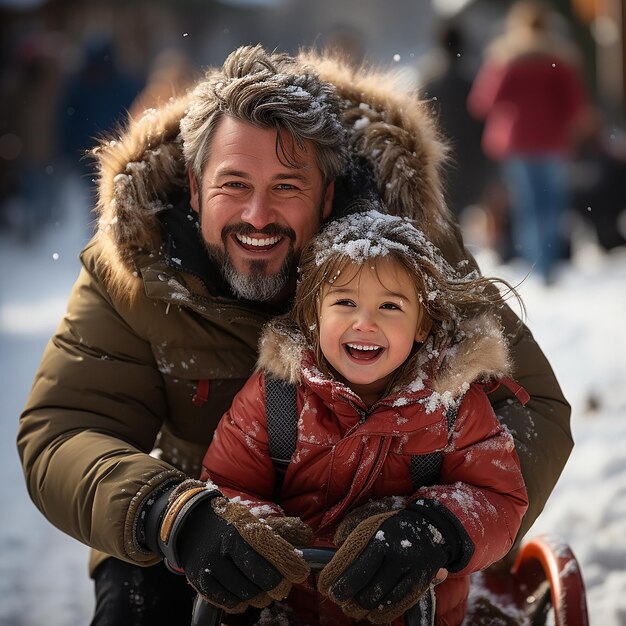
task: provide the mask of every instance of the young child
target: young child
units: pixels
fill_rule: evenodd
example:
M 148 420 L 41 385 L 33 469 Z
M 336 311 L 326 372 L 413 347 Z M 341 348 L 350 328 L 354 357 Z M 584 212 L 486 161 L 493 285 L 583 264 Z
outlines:
M 221 421 L 205 457 L 203 479 L 211 479 L 226 497 L 238 499 L 262 517 L 285 516 L 298 517 L 313 529 L 315 546 L 342 546 L 315 581 L 293 587 L 286 601 L 293 611 L 295 624 L 404 623 L 400 616 L 419 600 L 423 620 L 436 611 L 436 624 L 459 625 L 465 613 L 470 574 L 501 558 L 511 548 L 528 502 L 512 438 L 501 426 L 488 401 L 487 391 L 504 381 L 523 399 L 525 392 L 511 380 L 507 349 L 496 311 L 504 305 L 493 280 L 450 266 L 411 221 L 369 209 L 331 222 L 304 250 L 295 304 L 290 314 L 267 325 L 261 340 L 258 371 L 246 383 Z M 278 471 L 270 455 L 266 415 L 266 379 L 270 377 L 295 385 L 297 411 L 280 419 L 297 421 L 297 439 L 281 485 L 277 488 Z M 451 574 L 432 592 L 441 567 Z

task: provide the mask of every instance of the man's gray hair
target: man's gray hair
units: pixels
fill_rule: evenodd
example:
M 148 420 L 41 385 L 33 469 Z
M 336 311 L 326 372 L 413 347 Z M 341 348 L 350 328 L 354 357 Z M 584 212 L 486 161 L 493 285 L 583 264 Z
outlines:
M 286 131 L 292 143 L 285 146 L 280 133 L 277 134 L 277 155 L 290 165 L 294 165 L 294 148 L 303 149 L 305 140 L 310 140 L 316 148 L 316 160 L 326 184 L 343 171 L 346 160 L 346 132 L 340 121 L 340 101 L 332 84 L 321 80 L 312 69 L 286 53 L 269 53 L 258 45 L 241 47 L 229 55 L 221 68 L 209 71 L 193 92 L 188 110 L 181 121 L 181 131 L 185 161 L 198 182 L 209 157 L 212 139 L 220 119 L 226 115 L 259 127 Z

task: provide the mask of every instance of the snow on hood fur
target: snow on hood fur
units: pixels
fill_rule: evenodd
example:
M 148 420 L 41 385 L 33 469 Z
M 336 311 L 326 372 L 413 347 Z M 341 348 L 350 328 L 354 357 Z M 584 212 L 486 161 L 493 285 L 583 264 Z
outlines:
M 399 86 L 393 74 L 370 68 L 355 70 L 342 61 L 310 52 L 298 55 L 299 62 L 314 69 L 322 79 L 335 85 L 344 103 L 343 121 L 349 132 L 351 165 L 343 177 L 348 188 L 347 199 L 351 197 L 350 184 L 355 192 L 362 191 L 361 184 L 373 180 L 376 193 L 382 198 L 385 209 L 392 214 L 409 216 L 417 219 L 433 243 L 439 245 L 453 236 L 452 218 L 443 198 L 439 170 L 446 154 L 427 104 Z M 103 244 L 109 265 L 109 278 L 112 287 L 122 294 L 138 286 L 133 257 L 137 249 L 158 252 L 162 235 L 157 215 L 166 207 L 169 191 L 188 185 L 179 132 L 181 118 L 189 105 L 191 96 L 186 94 L 157 110 L 150 110 L 140 119 L 131 121 L 128 127 L 119 137 L 102 143 L 94 152 L 99 172 L 97 213 L 99 218 L 97 237 Z M 357 162 L 361 171 L 360 181 L 353 180 Z M 367 171 L 363 176 L 363 162 Z
M 460 326 L 464 339 L 449 349 L 442 366 L 427 384 L 429 389 L 439 395 L 454 400 L 466 393 L 469 384 L 479 381 L 498 380 L 511 374 L 511 364 L 507 344 L 503 334 L 499 320 L 490 314 L 484 313 L 474 318 L 465 320 Z M 265 327 L 261 336 L 257 367 L 276 378 L 292 383 L 299 383 L 301 379 L 301 371 L 306 349 L 303 337 L 296 333 L 286 337 L 284 332 L 279 332 L 271 321 Z

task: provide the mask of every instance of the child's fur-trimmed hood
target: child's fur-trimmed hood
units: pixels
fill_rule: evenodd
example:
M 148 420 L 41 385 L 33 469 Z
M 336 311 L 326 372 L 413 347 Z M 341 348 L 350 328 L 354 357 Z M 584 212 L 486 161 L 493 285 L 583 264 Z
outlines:
M 456 399 L 463 395 L 471 383 L 482 381 L 497 380 L 510 375 L 512 368 L 507 344 L 499 322 L 494 316 L 485 313 L 461 323 L 460 329 L 464 338 L 457 344 L 448 349 L 443 365 L 427 384 L 430 390 L 440 395 Z M 306 349 L 303 337 L 295 332 L 289 336 L 277 330 L 271 321 L 264 329 L 260 341 L 258 367 L 274 377 L 295 384 L 301 382 L 302 365 Z
M 311 68 L 323 79 L 334 84 L 343 103 L 342 118 L 349 135 L 350 163 L 344 175 L 337 180 L 334 213 L 340 213 L 343 204 L 363 192 L 363 185 L 368 185 L 379 195 L 387 212 L 416 218 L 435 245 L 459 239 L 452 217 L 444 202 L 439 171 L 447 152 L 438 134 L 427 103 L 400 86 L 391 72 L 364 68 L 356 70 L 342 61 L 310 52 L 303 52 L 297 58 L 303 72 Z M 184 95 L 157 110 L 148 110 L 140 119 L 132 120 L 121 136 L 103 143 L 94 151 L 99 173 L 97 210 L 98 216 L 98 237 L 106 251 L 111 287 L 121 293 L 130 292 L 139 285 L 134 258 L 139 249 L 155 254 L 159 252 L 162 236 L 158 214 L 167 207 L 169 194 L 174 190 L 187 188 L 188 184 L 180 136 L 180 121 L 189 106 L 191 95 Z

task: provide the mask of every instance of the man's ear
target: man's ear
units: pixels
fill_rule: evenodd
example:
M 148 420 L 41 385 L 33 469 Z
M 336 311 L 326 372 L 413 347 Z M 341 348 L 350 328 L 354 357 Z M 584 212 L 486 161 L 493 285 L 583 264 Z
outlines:
M 197 180 L 190 167 L 188 170 L 188 174 L 190 190 L 190 206 L 195 212 L 200 213 L 200 192 Z
M 415 341 L 421 343 L 425 341 L 429 334 L 432 328 L 432 320 L 425 310 L 421 310 L 421 317 L 418 321 L 417 326 L 415 337 Z
M 331 215 L 334 195 L 335 182 L 333 179 L 326 187 L 325 195 L 323 204 L 322 217 L 324 221 Z

